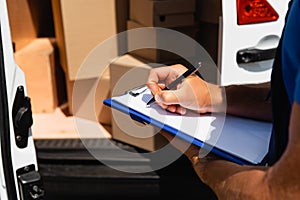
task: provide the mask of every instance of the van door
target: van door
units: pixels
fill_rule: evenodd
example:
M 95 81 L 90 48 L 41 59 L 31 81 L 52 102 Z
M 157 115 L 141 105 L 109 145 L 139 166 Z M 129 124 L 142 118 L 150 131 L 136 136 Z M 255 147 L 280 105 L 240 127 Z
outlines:
M 32 124 L 32 115 L 30 102 L 30 98 L 26 96 L 26 91 L 25 78 L 24 74 L 16 64 L 13 55 L 12 40 L 11 40 L 6 1 L 4 0 L 0 0 L 0 199 L 3 200 L 7 199 L 12 200 L 22 199 L 26 200 L 31 199 L 43 199 L 44 193 L 40 176 L 38 172 L 35 148 L 30 128 Z
M 289 0 L 282 0 L 278 1 L 274 0 L 238 0 L 232 1 L 222 0 L 222 19 L 220 23 L 220 26 L 219 61 L 218 65 L 221 72 L 221 84 L 224 85 L 237 84 L 258 83 L 270 81 L 272 66 L 275 55 L 275 53 L 281 34 L 283 28 Z

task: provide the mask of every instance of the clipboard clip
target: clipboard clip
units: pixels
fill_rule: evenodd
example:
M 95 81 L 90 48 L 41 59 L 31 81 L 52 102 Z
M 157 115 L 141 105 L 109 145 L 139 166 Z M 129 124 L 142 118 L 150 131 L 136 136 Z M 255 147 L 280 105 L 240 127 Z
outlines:
M 147 84 L 142 84 L 144 85 L 139 86 L 125 92 L 126 94 L 130 94 L 131 96 L 135 97 L 141 94 L 147 90 L 149 88 L 145 85 Z

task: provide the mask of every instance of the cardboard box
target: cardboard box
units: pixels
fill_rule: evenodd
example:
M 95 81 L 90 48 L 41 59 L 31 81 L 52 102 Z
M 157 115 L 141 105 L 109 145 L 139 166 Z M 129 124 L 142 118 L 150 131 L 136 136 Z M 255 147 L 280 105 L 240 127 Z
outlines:
M 32 111 L 35 113 L 40 113 L 53 112 L 58 105 L 57 92 L 55 73 L 55 49 L 50 39 L 48 38 L 37 38 L 23 48 L 15 52 L 15 60 L 18 65 L 24 72 L 26 76 L 26 83 L 27 87 L 28 95 L 31 99 L 32 107 Z
M 73 81 L 76 78 L 78 70 L 85 59 L 94 48 L 110 37 L 115 35 L 120 31 L 119 27 L 125 27 L 119 20 L 125 20 L 127 13 L 126 1 L 121 2 L 113 0 L 114 1 L 100 0 L 52 0 L 53 13 L 55 32 L 59 50 L 61 64 L 67 75 L 69 80 Z M 99 66 L 95 64 L 90 66 L 90 70 L 79 77 L 81 79 L 86 79 L 95 78 L 95 72 Z M 97 63 L 97 58 L 91 58 L 89 63 Z M 124 4 L 122 8 L 122 11 L 120 4 Z M 117 51 L 117 47 L 115 47 L 115 51 Z
M 70 115 L 76 115 L 74 116 L 94 121 L 99 122 L 106 125 L 111 125 L 111 110 L 103 105 L 103 100 L 110 96 L 110 79 L 109 68 L 107 68 L 100 78 L 83 79 L 74 81 L 70 80 L 67 80 L 67 84 L 68 110 Z
M 130 0 L 129 11 L 129 15 L 130 19 L 140 23 L 145 26 L 168 27 L 190 26 L 194 25 L 195 19 L 194 20 L 195 10 L 195 0 L 166 0 L 162 1 L 148 0 Z
M 54 37 L 54 31 L 52 13 L 51 4 L 51 0 L 42 0 L 44 1 L 36 0 L 7 0 L 8 16 L 9 17 L 11 33 L 15 51 L 19 50 L 24 47 L 37 37 Z
M 10 25 L 12 40 L 14 44 L 14 49 L 17 51 L 21 49 L 34 40 L 37 36 L 37 34 L 35 28 L 33 18 L 32 20 L 29 4 L 30 3 L 26 0 L 7 0 L 8 18 L 9 16 Z
M 167 63 L 171 61 L 174 61 L 182 59 L 180 56 L 169 51 L 164 50 L 156 48 L 157 49 L 147 48 L 142 48 L 144 49 L 133 50 L 135 51 L 130 51 L 130 54 L 140 57 L 152 62 L 161 63 Z M 146 37 L 148 41 L 152 41 L 154 44 L 158 44 L 164 41 L 156 37 L 156 35 L 153 36 L 150 32 L 149 35 L 143 35 L 143 38 L 138 38 L 134 35 L 127 33 L 127 37 L 128 43 L 127 45 L 129 50 L 132 49 L 135 45 L 139 43 L 139 39 L 144 40 L 145 40 Z M 193 26 L 188 26 L 190 27 L 176 27 L 172 28 L 172 30 L 177 31 L 181 33 L 183 33 L 192 38 L 196 40 L 197 32 L 198 31 L 197 27 Z M 127 29 L 129 30 L 137 28 L 141 28 L 146 27 L 132 20 L 128 20 L 127 23 Z M 189 47 L 191 48 L 186 49 L 185 54 L 186 56 L 191 57 L 195 56 L 196 52 L 194 47 Z
M 127 115 L 116 110 L 112 110 L 112 138 L 135 146 L 149 151 L 154 151 L 159 149 L 165 145 L 167 141 L 164 137 L 159 134 L 157 129 L 153 126 L 149 125 L 143 125 L 133 120 Z M 119 95 L 125 91 L 133 88 L 140 85 L 145 84 L 151 67 L 148 65 L 146 61 L 140 60 L 130 55 L 126 54 L 126 55 L 120 57 L 110 64 L 111 85 L 111 89 L 112 96 Z

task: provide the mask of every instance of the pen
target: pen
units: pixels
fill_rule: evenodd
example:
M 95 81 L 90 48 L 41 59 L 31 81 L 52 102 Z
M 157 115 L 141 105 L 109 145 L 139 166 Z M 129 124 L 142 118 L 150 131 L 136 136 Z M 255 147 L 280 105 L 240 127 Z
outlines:
M 176 79 L 163 89 L 164 90 L 169 90 L 173 88 L 177 85 L 185 78 L 196 72 L 201 66 L 201 62 L 200 62 L 197 68 L 192 67 L 190 68 Z M 150 101 L 148 101 L 147 105 L 151 104 L 151 103 L 155 102 L 155 100 L 154 95 Z

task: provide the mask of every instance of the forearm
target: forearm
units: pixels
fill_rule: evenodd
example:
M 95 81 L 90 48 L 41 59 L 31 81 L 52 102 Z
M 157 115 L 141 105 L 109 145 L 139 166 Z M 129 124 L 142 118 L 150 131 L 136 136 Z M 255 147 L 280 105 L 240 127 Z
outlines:
M 268 176 L 268 180 L 271 186 L 273 192 L 278 198 L 283 199 L 300 199 L 300 170 L 299 172 L 300 164 L 300 158 L 299 160 L 300 149 L 300 104 L 294 102 L 291 110 L 291 114 L 289 128 L 289 140 L 288 145 L 284 153 L 278 162 L 273 166 L 271 170 L 269 170 Z
M 233 200 L 238 199 L 248 200 L 249 199 L 260 199 L 258 200 L 269 199 L 273 200 L 282 199 L 300 199 L 300 171 L 299 173 L 300 162 L 299 156 L 300 150 L 300 105 L 297 103 L 293 103 L 289 129 L 289 142 L 286 150 L 279 161 L 272 166 L 268 167 L 260 166 L 243 166 L 221 159 L 212 159 L 208 156 L 204 158 L 200 158 L 193 156 L 191 160 L 194 168 L 201 180 L 212 188 L 219 198 L 220 200 L 227 199 Z
M 217 195 L 219 200 L 241 200 L 239 199 L 247 200 L 260 199 L 258 200 L 272 199 L 270 193 L 266 176 L 268 168 L 267 167 L 251 166 L 242 166 L 223 160 L 216 160 L 207 162 L 200 159 L 198 164 L 194 165 L 195 169 L 202 181 L 211 187 L 211 188 Z
M 266 101 L 266 98 L 270 90 L 270 83 L 261 83 L 263 84 L 236 85 L 226 86 L 225 89 L 226 93 L 227 109 L 227 113 L 229 114 L 261 120 L 270 121 L 272 120 L 271 102 L 270 100 Z

